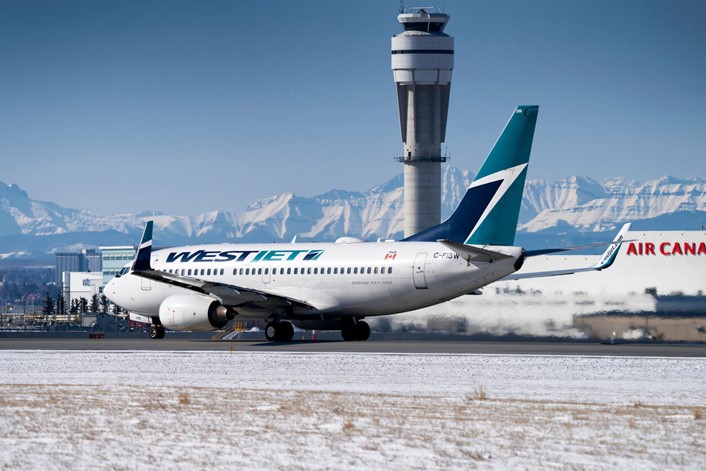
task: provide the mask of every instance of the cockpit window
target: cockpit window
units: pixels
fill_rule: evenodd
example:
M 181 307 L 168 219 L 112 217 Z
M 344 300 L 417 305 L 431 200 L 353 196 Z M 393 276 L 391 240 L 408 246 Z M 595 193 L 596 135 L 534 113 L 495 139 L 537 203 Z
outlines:
M 130 268 L 129 266 L 125 266 L 127 267 L 123 267 L 117 274 L 116 277 L 119 277 L 129 272 Z

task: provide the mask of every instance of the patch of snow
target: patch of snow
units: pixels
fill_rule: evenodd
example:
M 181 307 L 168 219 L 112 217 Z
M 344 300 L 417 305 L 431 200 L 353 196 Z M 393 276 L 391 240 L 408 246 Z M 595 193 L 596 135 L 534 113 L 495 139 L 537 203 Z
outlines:
M 0 467 L 11 469 L 103 468 L 108 469 L 235 469 L 319 469 L 540 468 L 705 469 L 706 359 L 694 358 L 601 357 L 505 355 L 302 353 L 91 351 L 4 351 L 0 357 Z

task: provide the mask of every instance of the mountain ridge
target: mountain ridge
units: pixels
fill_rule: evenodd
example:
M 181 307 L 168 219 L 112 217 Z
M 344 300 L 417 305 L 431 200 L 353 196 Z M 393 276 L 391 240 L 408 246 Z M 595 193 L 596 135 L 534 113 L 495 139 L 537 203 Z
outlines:
M 334 189 L 309 198 L 286 192 L 251 202 L 243 213 L 215 210 L 196 215 L 172 215 L 156 210 L 108 215 L 102 215 L 79 209 L 64 208 L 54 203 L 34 200 L 17 185 L 0 182 L 0 256 L 11 257 L 13 252 L 24 252 L 26 256 L 42 256 L 52 252 L 83 246 L 133 244 L 148 219 L 155 220 L 155 240 L 160 246 L 192 243 L 289 241 L 295 236 L 300 240 L 332 241 L 345 235 L 370 240 L 403 238 L 403 175 L 397 175 L 365 192 Z M 644 230 L 697 229 L 706 222 L 706 181 L 697 177 L 681 178 L 665 176 L 643 182 L 613 176 L 600 182 L 590 177 L 571 176 L 557 180 L 530 180 L 526 182 L 518 225 L 517 243 L 542 237 L 566 239 L 566 228 L 571 227 L 575 232 L 571 239 L 583 242 L 605 232 L 613 231 L 624 222 L 633 222 Z M 448 217 L 465 192 L 474 175 L 468 171 L 446 165 L 442 174 L 442 218 Z M 106 243 L 100 242 L 100 234 L 105 234 Z

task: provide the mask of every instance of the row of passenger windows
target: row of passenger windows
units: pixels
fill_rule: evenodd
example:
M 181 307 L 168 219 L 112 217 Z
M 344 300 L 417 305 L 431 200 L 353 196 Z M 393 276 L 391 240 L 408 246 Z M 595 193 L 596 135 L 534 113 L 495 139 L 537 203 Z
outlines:
M 305 268 L 293 267 L 281 268 L 233 268 L 233 275 L 283 275 L 312 274 L 316 275 L 359 274 L 392 274 L 392 267 L 320 267 L 309 267 Z M 169 269 L 165 271 L 178 275 L 195 276 L 224 275 L 224 269 L 212 269 Z

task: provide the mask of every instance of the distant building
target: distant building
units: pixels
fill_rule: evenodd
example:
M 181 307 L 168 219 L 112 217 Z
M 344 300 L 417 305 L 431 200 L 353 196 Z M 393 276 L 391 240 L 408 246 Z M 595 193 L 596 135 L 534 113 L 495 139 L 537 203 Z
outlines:
M 63 272 L 62 277 L 62 293 L 64 297 L 67 308 L 70 306 L 72 301 L 84 298 L 90 302 L 93 295 L 100 295 L 102 292 L 102 273 L 98 272 Z
M 503 335 L 507 334 L 607 339 L 630 339 L 651 338 L 674 341 L 706 341 L 706 231 L 628 231 L 613 265 L 608 270 L 577 273 L 572 275 L 514 280 L 500 280 L 482 289 L 482 295 L 460 297 L 439 305 L 390 317 L 391 326 L 413 326 L 430 330 Z M 590 266 L 599 260 L 599 255 L 546 255 L 528 258 L 518 273 L 530 273 Z
M 81 251 L 85 258 L 84 263 L 85 263 L 84 270 L 90 272 L 102 272 L 102 258 L 101 253 L 94 249 L 85 249 Z
M 102 255 L 102 286 L 104 286 L 128 263 L 134 259 L 136 251 L 133 246 L 105 246 L 100 248 Z
M 64 272 L 102 272 L 102 262 L 101 255 L 96 249 L 84 249 L 80 252 L 70 253 L 56 253 L 55 280 L 57 286 L 61 286 L 62 278 Z
M 66 272 L 80 272 L 85 270 L 85 256 L 81 253 L 56 253 L 55 276 L 55 281 L 57 286 L 61 286 L 63 273 Z

